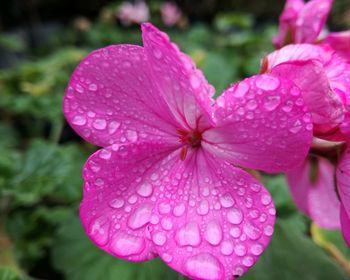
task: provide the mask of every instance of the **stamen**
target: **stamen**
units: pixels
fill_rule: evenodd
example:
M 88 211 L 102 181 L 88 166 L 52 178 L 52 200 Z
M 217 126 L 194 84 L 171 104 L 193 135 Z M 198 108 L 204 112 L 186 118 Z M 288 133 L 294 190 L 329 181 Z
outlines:
M 186 158 L 187 154 L 187 146 L 183 146 L 180 152 L 180 158 L 183 162 Z

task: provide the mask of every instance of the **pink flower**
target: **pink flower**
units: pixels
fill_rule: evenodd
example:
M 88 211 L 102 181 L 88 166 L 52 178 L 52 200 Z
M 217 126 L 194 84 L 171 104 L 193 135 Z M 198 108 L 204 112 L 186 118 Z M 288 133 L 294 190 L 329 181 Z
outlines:
M 333 0 L 312 0 L 306 3 L 302 0 L 287 0 L 286 4 L 279 20 L 279 34 L 273 38 L 273 42 L 276 48 L 280 48 L 291 43 L 314 43 L 320 34 L 323 28 L 332 5 Z
M 315 156 L 310 156 L 306 162 L 301 166 L 287 173 L 288 177 L 288 181 L 293 199 L 300 210 L 309 217 L 322 228 L 333 229 L 341 229 L 343 233 L 344 239 L 350 248 L 350 229 L 349 225 L 350 209 L 350 149 L 344 151 L 345 143 L 318 142 L 312 149 L 311 153 L 321 154 L 325 157 Z M 329 159 L 335 161 L 336 167 Z
M 178 6 L 174 3 L 170 2 L 166 2 L 162 4 L 160 8 L 161 16 L 163 23 L 168 26 L 173 26 L 177 24 L 180 20 L 182 16 L 182 13 Z
M 325 39 L 320 43 L 325 44 L 327 44 L 332 48 L 341 56 L 345 59 L 346 59 L 349 64 L 350 62 L 350 30 L 346 31 L 340 32 L 335 32 L 329 33 Z
M 214 91 L 188 56 L 181 53 L 176 45 L 166 35 L 148 23 L 142 25 L 144 47 L 132 45 L 115 45 L 94 51 L 82 61 L 72 75 L 64 100 L 64 112 L 67 119 L 76 132 L 89 142 L 103 147 L 87 160 L 83 173 L 85 183 L 80 215 L 84 228 L 93 242 L 111 255 L 131 261 L 144 261 L 159 256 L 172 268 L 193 279 L 230 279 L 242 274 L 252 267 L 267 246 L 272 235 L 275 218 L 275 209 L 270 195 L 258 181 L 238 166 L 260 169 L 269 172 L 277 172 L 293 168 L 304 159 L 311 141 L 312 127 L 310 119 L 305 117 L 306 110 L 298 88 L 287 79 L 265 75 L 257 75 L 229 87 L 216 102 L 211 97 Z M 289 101 L 296 105 L 291 110 L 283 110 Z
M 350 86 L 350 65 L 332 49 L 326 46 L 320 46 L 308 44 L 297 44 L 295 45 L 289 45 L 268 55 L 262 62 L 262 71 L 281 77 L 285 77 L 291 80 L 300 88 L 308 108 L 312 116 L 312 120 L 314 125 L 314 135 L 317 137 L 330 140 L 342 141 L 349 139 L 350 133 L 347 131 L 349 126 Z
M 120 7 L 117 13 L 117 16 L 123 25 L 138 24 L 145 22 L 149 19 L 149 9 L 146 3 L 142 1 L 138 1 L 134 4 L 133 4 L 129 2 L 124 2 Z

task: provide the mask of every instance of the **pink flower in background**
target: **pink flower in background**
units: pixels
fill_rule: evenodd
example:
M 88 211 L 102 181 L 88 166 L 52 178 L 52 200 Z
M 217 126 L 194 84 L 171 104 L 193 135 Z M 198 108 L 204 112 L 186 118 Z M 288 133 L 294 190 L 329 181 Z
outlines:
M 182 13 L 178 6 L 174 3 L 170 2 L 166 2 L 162 4 L 160 8 L 161 16 L 163 23 L 168 26 L 173 26 L 177 24 L 180 20 L 182 16 Z
M 133 4 L 129 2 L 124 2 L 119 8 L 117 14 L 118 19 L 120 20 L 123 25 L 138 24 L 148 21 L 150 16 L 149 11 L 149 9 L 146 3 L 142 1 L 138 1 L 134 4 Z
M 67 119 L 76 132 L 89 142 L 104 147 L 89 158 L 84 167 L 84 194 L 80 209 L 81 220 L 87 233 L 96 245 L 112 255 L 131 261 L 144 261 L 159 256 L 171 267 L 193 279 L 231 279 L 241 275 L 253 266 L 268 244 L 274 231 L 275 211 L 271 197 L 265 188 L 253 177 L 238 166 L 273 172 L 287 171 L 304 160 L 311 142 L 312 125 L 299 90 L 294 84 L 285 78 L 268 75 L 258 75 L 231 86 L 215 102 L 211 97 L 214 91 L 188 56 L 181 53 L 176 45 L 170 42 L 169 37 L 150 24 L 142 24 L 144 46 L 126 45 L 116 45 L 97 50 L 84 59 L 73 73 L 64 100 L 64 112 Z M 292 110 L 284 110 L 290 101 L 294 104 Z
M 345 59 L 346 59 L 349 64 L 350 62 L 350 31 L 345 31 L 341 32 L 332 32 L 328 34 L 326 38 L 322 40 L 321 44 L 327 44 L 333 49 L 341 56 Z
M 330 11 L 333 0 L 312 0 L 306 3 L 302 0 L 287 0 L 283 11 L 279 20 L 279 33 L 273 39 L 273 43 L 277 49 L 291 43 L 314 43 L 320 34 L 325 24 L 328 15 Z
M 345 240 L 350 248 L 350 230 L 349 226 L 350 208 L 350 150 L 345 150 L 346 145 L 342 143 L 320 142 L 313 147 L 311 154 L 316 153 L 325 155 L 332 160 L 337 162 L 336 165 L 324 157 L 316 156 L 311 156 L 299 167 L 287 173 L 288 181 L 293 199 L 300 210 L 309 217 L 322 228 L 331 229 L 341 229 Z

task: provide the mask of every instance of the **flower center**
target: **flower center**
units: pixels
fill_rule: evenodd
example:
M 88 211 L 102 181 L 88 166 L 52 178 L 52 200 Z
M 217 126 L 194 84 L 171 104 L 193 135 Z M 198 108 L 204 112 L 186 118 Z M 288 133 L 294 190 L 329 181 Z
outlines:
M 201 146 L 202 134 L 196 129 L 189 131 L 182 129 L 177 129 L 177 132 L 179 136 L 179 141 L 184 145 L 181 150 L 180 156 L 181 160 L 185 160 L 187 153 L 187 151 L 188 147 L 195 148 L 197 148 Z

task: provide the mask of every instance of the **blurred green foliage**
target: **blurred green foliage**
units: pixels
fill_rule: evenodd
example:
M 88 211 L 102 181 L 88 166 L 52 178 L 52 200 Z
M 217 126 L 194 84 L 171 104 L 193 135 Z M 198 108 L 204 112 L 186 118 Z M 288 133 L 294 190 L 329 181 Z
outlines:
M 95 148 L 81 141 L 66 125 L 61 110 L 64 91 L 73 69 L 89 51 L 111 44 L 127 43 L 142 44 L 138 26 L 122 27 L 115 22 L 114 16 L 116 5 L 111 5 L 102 10 L 99 18 L 88 24 L 84 30 L 70 26 L 48 40 L 30 59 L 22 61 L 11 68 L 0 71 L 0 280 L 35 279 L 97 280 L 102 279 L 144 280 L 149 279 L 182 279 L 178 275 L 159 260 L 138 264 L 118 260 L 101 251 L 92 244 L 84 233 L 78 218 L 78 209 L 82 191 L 81 169 L 85 161 Z M 170 29 L 163 26 L 156 15 L 153 21 L 169 34 L 182 50 L 192 56 L 207 78 L 216 88 L 217 96 L 230 84 L 244 77 L 258 73 L 260 58 L 272 50 L 271 39 L 277 28 L 268 24 L 256 26 L 253 16 L 248 14 L 226 12 L 217 15 L 211 25 L 198 22 L 179 28 Z M 241 279 L 247 280 L 314 279 L 349 279 L 345 272 L 324 248 L 315 244 L 310 236 L 310 221 L 298 212 L 289 195 L 284 176 L 266 176 L 262 177 L 273 196 L 277 208 L 278 220 L 273 240 L 257 265 Z M 341 239 L 340 233 L 322 230 L 321 234 L 324 242 L 333 244 L 344 255 L 349 257 L 349 253 Z M 26 47 L 21 39 L 0 35 L 0 46 L 12 52 L 24 51 Z M 151 11 L 157 11 L 160 7 L 154 3 Z

